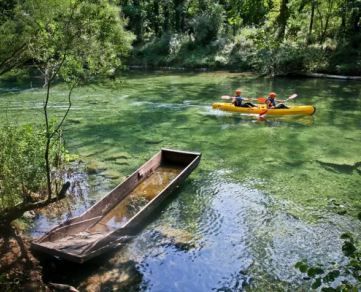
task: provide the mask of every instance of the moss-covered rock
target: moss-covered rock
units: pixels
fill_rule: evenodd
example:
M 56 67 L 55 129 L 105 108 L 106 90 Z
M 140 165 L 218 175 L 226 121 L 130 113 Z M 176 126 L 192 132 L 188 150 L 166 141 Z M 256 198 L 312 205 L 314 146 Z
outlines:
M 107 100 L 91 100 L 87 102 L 90 104 L 106 104 L 110 102 Z
M 121 159 L 126 160 L 131 158 L 131 155 L 129 153 L 125 152 L 120 152 L 122 153 L 114 153 L 116 154 L 112 153 L 107 155 L 105 155 L 104 159 L 105 161 L 109 161 L 113 160 L 114 161 L 119 160 Z
M 188 249 L 194 246 L 194 236 L 187 231 L 183 229 L 175 228 L 168 226 L 160 226 L 155 229 L 155 231 L 163 235 L 164 237 L 162 244 L 169 245 L 167 244 L 172 244 L 181 249 L 187 250 Z
M 112 170 L 107 170 L 102 172 L 98 175 L 111 179 L 116 179 L 120 177 L 121 176 L 119 172 Z
M 80 124 L 83 120 L 83 118 L 70 118 L 66 120 L 68 123 L 75 124 Z
M 115 164 L 122 165 L 130 165 L 127 159 L 116 159 L 115 162 Z
M 99 170 L 100 163 L 97 161 L 91 161 L 87 164 L 85 169 L 88 174 L 96 174 Z

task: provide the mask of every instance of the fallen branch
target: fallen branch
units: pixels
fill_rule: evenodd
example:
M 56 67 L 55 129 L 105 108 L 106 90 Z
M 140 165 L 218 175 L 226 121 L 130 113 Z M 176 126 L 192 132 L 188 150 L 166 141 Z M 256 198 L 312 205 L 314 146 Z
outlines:
M 0 225 L 8 225 L 13 221 L 19 218 L 27 211 L 45 207 L 52 203 L 53 203 L 62 199 L 65 198 L 66 193 L 70 186 L 70 182 L 65 182 L 67 183 L 63 184 L 62 188 L 59 193 L 55 197 L 37 202 L 33 203 L 30 203 L 26 201 L 24 201 L 12 207 L 3 209 L 0 216 Z

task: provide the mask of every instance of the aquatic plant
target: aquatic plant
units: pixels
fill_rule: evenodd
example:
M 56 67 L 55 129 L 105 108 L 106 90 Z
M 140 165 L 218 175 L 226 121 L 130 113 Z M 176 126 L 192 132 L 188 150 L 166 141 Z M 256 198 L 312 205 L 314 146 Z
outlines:
M 361 283 L 360 279 L 361 275 L 361 244 L 351 233 L 344 233 L 339 237 L 344 240 L 342 247 L 343 255 L 349 259 L 346 263 L 342 262 L 340 263 L 332 262 L 330 267 L 322 268 L 322 265 L 316 266 L 309 265 L 307 259 L 303 259 L 295 264 L 295 268 L 308 276 L 303 279 L 308 280 L 313 280 L 312 288 L 317 289 L 323 286 L 320 291 L 327 292 L 335 292 L 339 291 L 341 292 L 345 291 L 356 292 L 361 288 Z M 361 220 L 361 213 L 358 214 L 358 219 Z

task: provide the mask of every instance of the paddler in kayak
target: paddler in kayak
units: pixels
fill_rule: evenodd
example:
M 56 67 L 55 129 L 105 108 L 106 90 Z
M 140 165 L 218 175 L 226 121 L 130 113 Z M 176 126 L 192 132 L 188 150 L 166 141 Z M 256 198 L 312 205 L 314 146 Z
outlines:
M 250 108 L 253 107 L 257 107 L 257 106 L 250 102 L 242 103 L 242 100 L 248 101 L 253 99 L 243 98 L 241 96 L 241 90 L 237 90 L 235 91 L 236 95 L 233 98 L 232 104 L 236 106 L 237 107 L 246 107 Z
M 277 94 L 273 92 L 271 93 L 270 93 L 268 98 L 266 100 L 267 109 L 288 109 L 288 108 L 284 103 L 284 101 L 277 100 L 275 99 L 276 95 Z M 276 102 L 278 103 L 276 106 Z

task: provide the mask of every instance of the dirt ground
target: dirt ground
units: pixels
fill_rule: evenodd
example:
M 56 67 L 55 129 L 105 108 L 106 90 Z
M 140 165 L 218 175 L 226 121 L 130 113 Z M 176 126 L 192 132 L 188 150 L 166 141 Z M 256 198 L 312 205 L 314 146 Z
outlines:
M 26 237 L 19 235 L 14 232 L 10 232 L 8 235 L 0 234 L 0 291 L 35 291 L 39 292 L 44 291 L 50 291 L 43 282 L 41 273 L 42 269 L 37 259 L 35 259 L 29 250 L 30 244 Z

